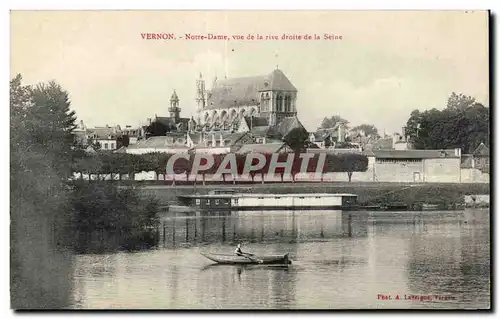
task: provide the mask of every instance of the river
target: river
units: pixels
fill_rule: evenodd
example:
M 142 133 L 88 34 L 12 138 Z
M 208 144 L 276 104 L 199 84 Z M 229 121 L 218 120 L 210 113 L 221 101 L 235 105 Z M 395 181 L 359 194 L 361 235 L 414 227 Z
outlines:
M 135 253 L 116 253 L 104 255 L 78 255 L 75 260 L 73 307 L 87 309 L 353 309 L 481 309 L 490 307 L 490 229 L 489 210 L 473 210 L 436 212 L 313 212 L 247 212 L 215 213 L 199 216 L 164 216 L 159 248 Z M 236 243 L 242 241 L 244 250 L 258 254 L 277 254 L 289 252 L 294 263 L 287 269 L 264 266 L 213 266 L 212 262 L 200 255 L 200 251 L 232 253 Z

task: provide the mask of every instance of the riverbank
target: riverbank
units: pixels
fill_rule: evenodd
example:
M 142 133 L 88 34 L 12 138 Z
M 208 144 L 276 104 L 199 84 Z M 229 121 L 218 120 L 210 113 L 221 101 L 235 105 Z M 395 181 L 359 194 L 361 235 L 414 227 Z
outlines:
M 484 184 L 445 183 L 439 184 L 382 183 L 360 182 L 345 183 L 341 182 L 331 183 L 299 183 L 251 184 L 241 184 L 195 185 L 178 185 L 174 186 L 149 184 L 140 188 L 143 195 L 154 196 L 164 205 L 177 205 L 177 196 L 191 194 L 205 194 L 214 189 L 232 189 L 241 193 L 272 193 L 277 194 L 300 193 L 350 193 L 358 195 L 358 204 L 368 206 L 374 205 L 381 206 L 397 203 L 409 206 L 423 204 L 436 204 L 445 207 L 451 205 L 464 205 L 464 196 L 469 195 L 488 195 L 490 191 L 490 184 Z

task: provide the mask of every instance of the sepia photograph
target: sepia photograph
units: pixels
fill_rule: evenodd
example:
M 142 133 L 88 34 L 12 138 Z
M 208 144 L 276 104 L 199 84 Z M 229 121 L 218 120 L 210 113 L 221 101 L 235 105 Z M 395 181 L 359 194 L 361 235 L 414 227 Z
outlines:
M 472 310 L 491 310 L 492 233 L 490 199 L 490 103 L 490 12 L 486 10 L 368 11 L 104 10 L 10 10 L 10 22 L 10 307 L 14 310 Z

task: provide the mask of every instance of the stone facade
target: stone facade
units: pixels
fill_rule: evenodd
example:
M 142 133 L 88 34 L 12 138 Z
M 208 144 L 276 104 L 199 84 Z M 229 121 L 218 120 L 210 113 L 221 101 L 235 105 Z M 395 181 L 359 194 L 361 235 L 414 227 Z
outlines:
M 277 125 L 283 118 L 290 117 L 297 115 L 296 101 L 297 97 L 297 90 L 281 70 L 277 69 L 267 75 L 250 77 L 225 79 L 220 81 L 214 80 L 210 90 L 206 90 L 204 81 L 201 74 L 199 78 L 196 82 L 197 90 L 196 98 L 197 106 L 197 123 L 210 129 L 216 128 L 220 129 L 231 126 L 234 122 L 238 122 L 245 116 L 252 116 L 261 117 L 267 119 L 270 125 Z

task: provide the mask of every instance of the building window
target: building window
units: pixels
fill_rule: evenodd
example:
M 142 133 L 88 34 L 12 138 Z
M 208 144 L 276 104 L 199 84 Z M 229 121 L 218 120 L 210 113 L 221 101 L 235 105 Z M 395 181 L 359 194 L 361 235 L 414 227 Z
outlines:
M 276 100 L 276 110 L 279 112 L 283 112 L 283 97 L 280 93 L 280 96 L 279 94 Z
M 422 159 L 409 159 L 391 158 L 387 159 L 383 158 L 377 158 L 376 161 L 377 163 L 392 164 L 401 164 L 418 163 L 422 161 Z
M 107 149 L 108 149 L 108 143 L 104 143 L 104 148 Z
M 215 201 L 215 205 L 219 205 L 219 201 L 220 203 L 219 199 L 216 199 Z
M 196 199 L 196 205 L 200 205 L 200 199 Z

